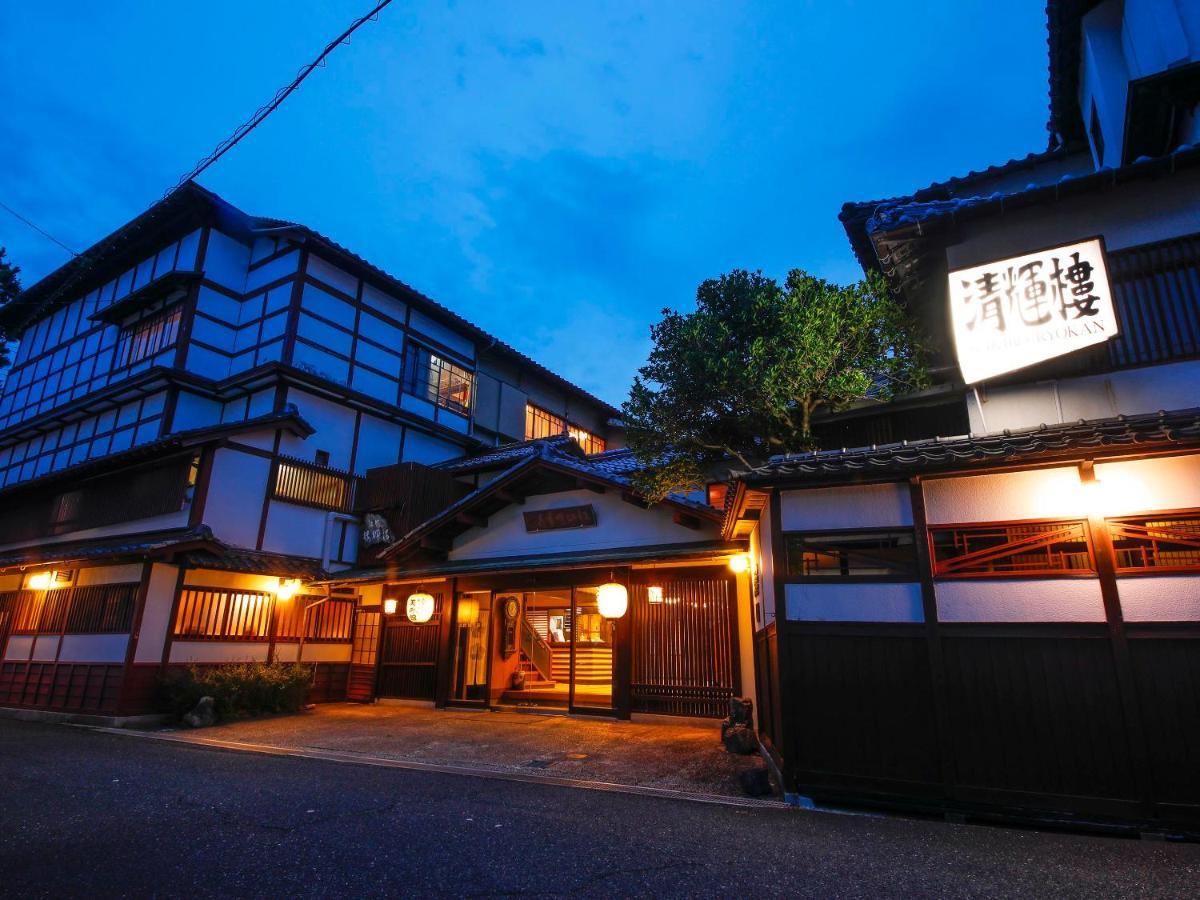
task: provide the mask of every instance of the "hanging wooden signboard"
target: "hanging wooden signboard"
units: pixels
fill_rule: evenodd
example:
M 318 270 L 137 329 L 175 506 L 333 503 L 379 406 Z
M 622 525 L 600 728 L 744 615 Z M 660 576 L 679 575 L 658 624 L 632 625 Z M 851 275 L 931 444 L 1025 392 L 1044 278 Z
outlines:
M 571 529 L 597 526 L 597 518 L 594 506 L 589 505 L 530 511 L 523 512 L 526 531 L 530 533 L 563 529 Z

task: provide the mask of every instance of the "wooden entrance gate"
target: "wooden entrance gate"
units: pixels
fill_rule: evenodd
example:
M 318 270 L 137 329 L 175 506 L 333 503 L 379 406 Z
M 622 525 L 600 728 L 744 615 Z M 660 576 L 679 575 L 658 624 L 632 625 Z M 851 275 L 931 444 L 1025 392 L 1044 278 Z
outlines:
M 719 718 L 728 714 L 729 699 L 740 691 L 736 628 L 736 589 L 734 579 L 723 577 L 678 575 L 632 586 L 632 656 L 631 709 L 636 712 Z M 650 587 L 662 588 L 651 597 Z
M 378 651 L 381 620 L 381 613 L 376 609 L 359 608 L 355 619 L 351 657 L 351 662 L 346 693 L 347 699 L 352 702 L 369 702 L 375 698 L 378 663 Z
M 401 611 L 396 615 L 384 617 L 382 644 L 380 651 L 377 693 L 381 697 L 427 700 L 435 700 L 437 664 L 443 607 L 443 595 L 435 594 L 435 611 L 428 623 L 416 624 L 409 621 Z M 404 599 L 398 597 L 400 609 Z

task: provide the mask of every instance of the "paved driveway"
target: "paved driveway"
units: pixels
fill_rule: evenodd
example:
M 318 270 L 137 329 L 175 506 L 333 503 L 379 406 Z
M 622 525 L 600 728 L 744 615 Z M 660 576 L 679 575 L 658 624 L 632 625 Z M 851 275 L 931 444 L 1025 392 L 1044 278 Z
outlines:
M 233 723 L 206 729 L 176 731 L 178 737 L 323 753 L 332 753 L 549 778 L 565 778 L 667 790 L 740 797 L 738 771 L 763 763 L 757 756 L 739 757 L 726 753 L 719 741 L 719 728 L 682 724 L 654 724 L 520 713 L 465 710 L 438 710 L 391 705 L 325 704 L 299 715 Z

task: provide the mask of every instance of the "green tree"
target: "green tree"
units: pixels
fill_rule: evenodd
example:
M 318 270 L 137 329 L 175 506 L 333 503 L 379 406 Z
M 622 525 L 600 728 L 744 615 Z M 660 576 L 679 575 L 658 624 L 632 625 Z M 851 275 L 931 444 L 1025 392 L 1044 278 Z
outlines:
M 21 292 L 21 287 L 18 275 L 20 271 L 19 267 L 11 263 L 7 258 L 6 248 L 0 246 L 0 308 L 15 299 Z M 8 337 L 0 327 L 0 369 L 6 368 L 10 361 L 8 351 Z
M 927 384 L 922 349 L 912 322 L 879 275 L 843 287 L 794 269 L 782 285 L 758 272 L 736 270 L 699 285 L 695 312 L 683 314 L 665 308 L 662 320 L 651 328 L 654 345 L 646 364 L 639 371 L 623 409 L 630 446 L 644 468 L 635 479 L 639 490 L 656 498 L 672 491 L 697 489 L 720 465 L 750 468 L 776 453 L 813 448 L 812 419 L 817 412 L 836 411 L 864 398 L 884 401 Z

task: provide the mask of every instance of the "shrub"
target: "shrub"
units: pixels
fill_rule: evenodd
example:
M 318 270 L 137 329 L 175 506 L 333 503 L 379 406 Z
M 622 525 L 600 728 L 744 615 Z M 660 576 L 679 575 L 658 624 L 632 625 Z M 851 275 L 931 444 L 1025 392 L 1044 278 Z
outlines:
M 178 719 L 195 707 L 203 696 L 214 697 L 216 714 L 220 721 L 268 714 L 299 711 L 305 704 L 313 679 L 312 666 L 290 663 L 240 663 L 215 666 L 191 666 L 185 670 L 171 672 L 160 681 L 160 705 L 163 711 Z

